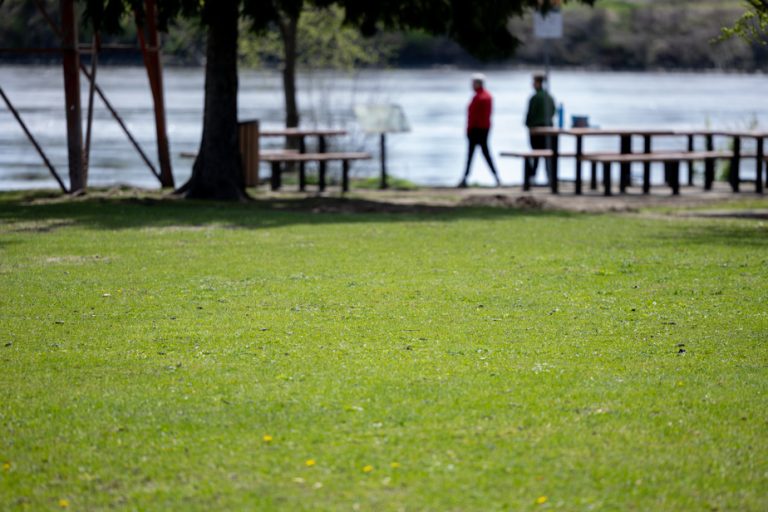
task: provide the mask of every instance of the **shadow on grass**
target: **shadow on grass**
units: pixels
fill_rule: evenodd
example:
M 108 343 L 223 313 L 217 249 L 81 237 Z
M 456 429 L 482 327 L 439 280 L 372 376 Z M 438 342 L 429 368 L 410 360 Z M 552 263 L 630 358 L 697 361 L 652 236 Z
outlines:
M 458 221 L 464 219 L 488 220 L 523 215 L 570 217 L 580 214 L 531 208 L 520 208 L 439 206 L 422 204 L 399 204 L 359 199 L 349 199 L 334 197 L 312 197 L 293 199 L 258 199 L 248 203 L 221 203 L 147 197 L 93 197 L 77 198 L 47 197 L 39 193 L 25 194 L 0 194 L 0 223 L 15 223 L 11 231 L 46 232 L 66 226 L 76 226 L 98 229 L 114 230 L 145 227 L 200 227 L 208 225 L 219 225 L 232 228 L 251 229 L 271 228 L 299 224 L 326 224 L 376 222 Z
M 683 245 L 716 245 L 749 247 L 768 251 L 768 226 L 753 221 L 738 223 L 719 220 L 703 224 L 674 229 L 674 231 L 668 231 L 660 232 L 656 238 L 659 242 Z

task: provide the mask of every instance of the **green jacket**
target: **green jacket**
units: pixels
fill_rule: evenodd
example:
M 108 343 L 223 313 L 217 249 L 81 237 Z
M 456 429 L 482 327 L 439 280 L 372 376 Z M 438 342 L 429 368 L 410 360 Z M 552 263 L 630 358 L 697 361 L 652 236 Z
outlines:
M 526 121 L 526 127 L 553 126 L 553 119 L 555 112 L 555 102 L 551 95 L 544 89 L 540 89 L 530 98 Z

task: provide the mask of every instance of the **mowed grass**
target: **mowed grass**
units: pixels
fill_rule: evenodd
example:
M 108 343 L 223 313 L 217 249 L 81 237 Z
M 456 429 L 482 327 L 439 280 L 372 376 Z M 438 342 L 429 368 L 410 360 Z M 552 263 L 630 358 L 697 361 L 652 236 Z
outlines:
M 768 502 L 768 225 L 761 221 L 528 212 L 497 209 L 457 209 L 419 213 L 317 213 L 251 205 L 95 200 L 32 204 L 7 193 L 0 200 L 0 510 L 404 510 L 408 511 L 583 510 L 767 510 Z

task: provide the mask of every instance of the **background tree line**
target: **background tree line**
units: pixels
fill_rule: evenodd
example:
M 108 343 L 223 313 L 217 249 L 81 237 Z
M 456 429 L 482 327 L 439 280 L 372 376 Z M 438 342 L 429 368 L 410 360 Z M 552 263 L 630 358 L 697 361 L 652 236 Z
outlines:
M 568 3 L 564 9 L 564 39 L 549 43 L 550 57 L 553 65 L 623 70 L 689 69 L 701 70 L 712 69 L 759 71 L 768 69 L 768 48 L 764 37 L 736 38 L 715 42 L 724 26 L 736 23 L 744 13 L 746 2 L 738 0 L 600 0 L 592 8 L 576 3 Z M 297 43 L 297 67 L 302 68 L 327 69 L 349 69 L 353 67 L 425 67 L 439 65 L 471 67 L 479 65 L 479 61 L 452 39 L 419 30 L 404 31 L 384 30 L 370 39 L 363 39 L 357 30 L 342 24 L 344 14 L 337 8 L 323 9 L 307 4 L 299 20 Z M 0 48 L 16 48 L 26 46 L 51 47 L 58 43 L 30 0 L 5 0 L 2 10 L 9 15 L 0 16 Z M 163 39 L 165 62 L 172 65 L 202 65 L 205 54 L 205 34 L 199 22 L 190 18 L 178 18 L 171 23 Z M 260 35 L 250 31 L 241 25 L 240 64 L 246 67 L 280 68 L 284 58 L 279 27 L 275 25 Z M 513 58 L 490 62 L 496 65 L 540 65 L 543 60 L 544 44 L 533 37 L 531 15 L 510 20 L 510 30 L 523 41 Z M 105 36 L 105 41 L 132 44 L 136 41 L 133 20 L 126 19 L 123 32 Z M 101 60 L 114 63 L 140 63 L 140 56 L 129 52 L 115 52 L 102 55 Z M 49 56 L 0 54 L 0 62 L 40 62 Z M 57 13 L 58 0 L 43 0 L 52 15 Z M 332 38 L 332 46 L 317 43 Z M 87 26 L 80 39 L 88 40 Z

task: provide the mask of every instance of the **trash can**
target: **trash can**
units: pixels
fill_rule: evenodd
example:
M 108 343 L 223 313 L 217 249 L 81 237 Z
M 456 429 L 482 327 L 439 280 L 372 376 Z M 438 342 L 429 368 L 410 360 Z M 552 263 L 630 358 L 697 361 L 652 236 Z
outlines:
M 583 128 L 589 126 L 589 120 L 588 116 L 578 115 L 571 116 L 572 122 L 572 128 Z
M 260 150 L 259 141 L 259 120 L 250 120 L 238 123 L 239 135 L 239 141 L 243 172 L 246 187 L 253 187 L 258 186 L 259 176 L 259 154 Z

